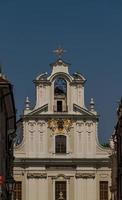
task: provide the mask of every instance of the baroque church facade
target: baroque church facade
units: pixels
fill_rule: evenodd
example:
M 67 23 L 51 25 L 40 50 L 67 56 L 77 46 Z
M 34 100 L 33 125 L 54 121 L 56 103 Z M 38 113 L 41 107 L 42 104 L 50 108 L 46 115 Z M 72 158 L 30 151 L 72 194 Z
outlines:
M 86 79 L 81 73 L 74 73 L 72 76 L 69 72 L 69 64 L 63 61 L 59 54 L 63 52 L 62 48 L 57 50 L 59 57 L 55 62 L 51 64 L 52 71 L 50 75 L 46 73 L 41 74 L 34 80 L 36 92 L 36 102 L 33 108 L 30 107 L 30 103 L 28 97 L 26 100 L 26 105 L 22 116 L 17 125 L 17 131 L 22 137 L 21 141 L 14 146 L 14 154 L 15 158 L 14 163 L 14 179 L 16 180 L 16 184 L 14 198 L 16 200 L 94 200 L 110 200 L 111 172 L 111 167 L 109 155 L 110 155 L 110 149 L 102 147 L 99 143 L 98 138 L 98 115 L 94 108 L 94 102 L 91 98 L 90 109 L 86 108 L 84 101 L 84 87 Z

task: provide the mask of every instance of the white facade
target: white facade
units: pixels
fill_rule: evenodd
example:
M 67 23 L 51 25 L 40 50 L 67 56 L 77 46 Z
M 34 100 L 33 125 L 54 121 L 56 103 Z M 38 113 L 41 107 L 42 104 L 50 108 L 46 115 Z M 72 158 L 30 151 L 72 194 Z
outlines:
M 81 74 L 77 73 L 70 75 L 68 69 L 68 64 L 61 59 L 59 59 L 51 65 L 52 69 L 51 75 L 43 74 L 39 75 L 34 82 L 36 87 L 36 103 L 34 108 L 30 108 L 28 97 L 26 100 L 26 107 L 23 115 L 18 124 L 18 130 L 24 135 L 21 143 L 15 146 L 15 159 L 14 176 L 16 181 L 22 181 L 22 200 L 56 200 L 60 199 L 69 200 L 105 200 L 110 199 L 110 195 L 109 186 L 111 186 L 111 171 L 109 153 L 110 155 L 110 149 L 104 148 L 99 144 L 97 135 L 98 123 L 98 117 L 97 113 L 94 109 L 94 103 L 92 99 L 89 110 L 85 107 L 84 100 L 84 87 L 85 79 Z M 100 181 L 106 182 L 108 185 L 108 198 L 100 199 Z

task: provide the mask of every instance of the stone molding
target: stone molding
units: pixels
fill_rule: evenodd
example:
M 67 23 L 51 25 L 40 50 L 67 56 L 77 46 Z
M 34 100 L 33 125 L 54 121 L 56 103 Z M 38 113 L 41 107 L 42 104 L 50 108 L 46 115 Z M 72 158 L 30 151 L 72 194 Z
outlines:
M 85 178 L 83 179 L 91 178 L 95 178 L 95 173 L 76 173 L 75 177 L 78 178 Z
M 56 176 L 52 176 L 52 179 L 58 180 L 56 179 L 60 180 L 65 179 L 63 180 L 70 179 L 70 176 L 68 176 L 63 174 L 59 174 Z
M 47 178 L 47 173 L 27 173 L 27 177 L 28 179 L 33 178 L 39 179 L 42 178 Z

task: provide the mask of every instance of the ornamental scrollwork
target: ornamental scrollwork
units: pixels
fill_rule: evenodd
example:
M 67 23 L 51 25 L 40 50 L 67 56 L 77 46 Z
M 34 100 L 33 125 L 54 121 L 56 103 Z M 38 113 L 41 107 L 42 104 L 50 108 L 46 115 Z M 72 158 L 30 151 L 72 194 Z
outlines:
M 91 178 L 95 178 L 95 173 L 76 173 L 75 177 L 78 178 L 85 178 L 83 179 Z
M 47 173 L 28 173 L 27 176 L 27 178 L 30 178 L 28 179 L 33 178 L 39 179 L 42 178 L 47 178 Z

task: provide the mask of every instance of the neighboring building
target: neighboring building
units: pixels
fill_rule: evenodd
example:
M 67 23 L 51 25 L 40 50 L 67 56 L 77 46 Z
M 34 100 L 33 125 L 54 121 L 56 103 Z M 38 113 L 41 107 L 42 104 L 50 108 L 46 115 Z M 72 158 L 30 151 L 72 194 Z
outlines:
M 0 73 L 0 200 L 7 200 L 11 199 L 11 192 L 13 192 L 9 189 L 12 189 L 13 180 L 12 175 L 13 177 L 13 139 L 15 135 L 16 125 L 16 117 L 14 100 L 13 95 L 13 91 L 11 83 L 5 78 L 5 76 Z
M 115 132 L 117 149 L 117 200 L 121 200 L 122 198 L 122 99 L 121 99 L 118 110 L 117 115 L 118 113 L 118 120 L 117 124 L 115 128 Z
M 111 193 L 111 199 L 114 200 L 118 200 L 117 197 L 117 145 L 116 134 L 114 133 L 111 138 L 110 141 L 110 146 L 112 151 L 111 152 L 110 158 L 111 158 L 112 174 L 112 181 L 110 189 Z
M 98 141 L 98 115 L 94 108 L 94 103 L 92 98 L 91 100 L 89 109 L 85 108 L 84 97 L 84 86 L 86 79 L 79 73 L 69 74 L 69 64 L 65 62 L 59 57 L 59 59 L 51 65 L 52 71 L 49 76 L 45 73 L 38 75 L 34 82 L 36 87 L 36 105 L 31 109 L 28 97 L 26 100 L 26 106 L 22 117 L 19 121 L 17 130 L 19 135 L 23 135 L 23 139 L 18 139 L 15 148 L 14 177 L 16 181 L 15 195 L 14 200 L 39 200 L 41 199 L 46 200 L 110 200 L 111 196 L 109 187 L 111 186 L 111 165 L 109 156 L 110 152 L 110 148 L 103 148 Z M 59 56 L 63 49 L 57 49 L 56 51 Z

